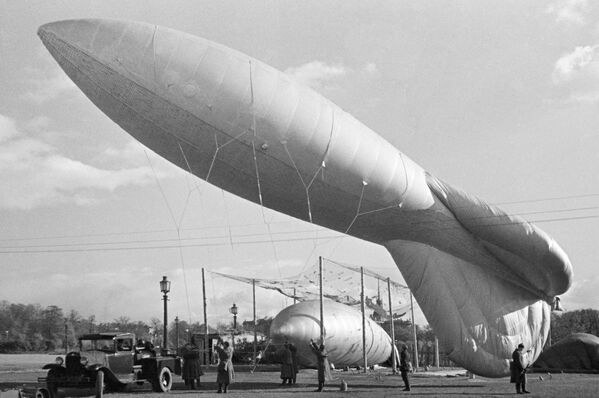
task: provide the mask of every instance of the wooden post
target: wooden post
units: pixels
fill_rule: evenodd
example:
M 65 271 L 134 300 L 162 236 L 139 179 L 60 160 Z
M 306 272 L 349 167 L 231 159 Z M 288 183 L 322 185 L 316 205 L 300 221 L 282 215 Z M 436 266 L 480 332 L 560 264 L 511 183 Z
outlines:
M 391 332 L 392 348 L 392 370 L 394 374 L 397 373 L 396 353 L 395 340 L 394 322 L 393 315 L 392 301 L 391 290 L 390 278 L 388 276 L 387 281 L 388 293 L 389 313 L 391 324 L 391 329 L 390 327 Z
M 439 353 L 439 348 L 438 339 L 435 335 L 435 366 L 438 368 L 440 366 Z
M 256 321 L 256 305 L 255 284 L 255 279 L 252 279 L 253 295 L 253 326 L 254 332 L 253 353 L 253 364 L 256 365 L 257 349 L 257 333 L 256 326 L 257 328 Z
M 360 267 L 361 283 L 361 294 L 360 292 L 361 299 L 361 303 L 362 325 L 362 340 L 363 362 L 363 372 L 366 373 L 368 364 L 367 362 L 366 347 L 366 331 L 365 308 L 364 284 L 364 272 L 363 267 Z
M 208 335 L 207 312 L 206 290 L 205 283 L 205 277 L 204 268 L 202 268 L 202 279 L 203 301 L 203 313 L 205 330 L 204 331 L 204 339 L 203 360 L 205 365 L 209 364 L 210 358 L 209 358 Z
M 324 320 L 323 299 L 323 281 L 322 270 L 323 266 L 322 262 L 322 258 L 323 257 L 319 256 L 319 282 L 320 316 L 320 340 L 321 344 L 324 344 Z
M 413 296 L 411 291 L 410 290 L 411 311 L 413 330 L 413 335 L 414 347 L 413 351 L 414 355 L 414 372 L 416 372 L 419 365 L 418 362 L 418 354 L 417 339 L 417 335 L 415 322 L 414 315 Z

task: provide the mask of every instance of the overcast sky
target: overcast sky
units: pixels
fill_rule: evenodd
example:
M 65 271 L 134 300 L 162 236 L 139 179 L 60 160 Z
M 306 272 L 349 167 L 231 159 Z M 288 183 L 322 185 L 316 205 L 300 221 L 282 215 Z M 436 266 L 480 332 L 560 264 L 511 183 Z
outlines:
M 369 126 L 434 175 L 455 186 L 534 222 L 556 239 L 570 257 L 574 267 L 574 285 L 561 299 L 565 309 L 599 308 L 597 261 L 599 253 L 599 3 L 583 0 L 555 1 L 260 1 L 0 1 L 0 300 L 58 306 L 108 322 L 121 315 L 144 321 L 163 315 L 158 282 L 164 274 L 172 281 L 169 312 L 191 322 L 201 321 L 201 268 L 255 278 L 292 276 L 317 263 L 319 255 L 341 262 L 363 266 L 402 282 L 401 276 L 385 248 L 302 223 L 238 199 L 168 164 L 131 138 L 99 110 L 71 83 L 35 35 L 38 27 L 46 22 L 76 18 L 121 18 L 167 26 L 224 44 L 265 62 L 306 83 Z M 231 319 L 227 308 L 237 302 L 241 319 L 251 319 L 251 286 L 206 275 L 209 324 Z M 257 291 L 258 316 L 274 315 L 292 302 L 273 292 Z

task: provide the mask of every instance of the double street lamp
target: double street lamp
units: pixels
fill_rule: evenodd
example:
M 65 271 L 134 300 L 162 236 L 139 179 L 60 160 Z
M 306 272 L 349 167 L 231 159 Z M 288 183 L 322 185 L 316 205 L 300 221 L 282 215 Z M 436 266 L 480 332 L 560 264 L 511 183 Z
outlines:
M 167 312 L 167 308 L 168 294 L 170 291 L 171 282 L 167 278 L 165 275 L 160 282 L 160 289 L 163 294 L 164 305 L 163 340 L 162 348 L 164 353 L 166 353 L 168 345 L 167 340 L 167 327 L 168 323 Z

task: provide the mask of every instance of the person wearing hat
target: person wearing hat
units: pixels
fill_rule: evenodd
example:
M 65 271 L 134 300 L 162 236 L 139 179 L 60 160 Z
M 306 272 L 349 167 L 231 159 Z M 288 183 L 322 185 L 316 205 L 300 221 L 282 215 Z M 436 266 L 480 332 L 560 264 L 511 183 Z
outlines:
M 512 356 L 513 361 L 510 364 L 510 374 L 511 372 L 510 382 L 515 383 L 516 385 L 516 390 L 517 394 L 531 393 L 526 390 L 526 369 L 524 357 L 524 344 L 520 343 L 513 353 Z

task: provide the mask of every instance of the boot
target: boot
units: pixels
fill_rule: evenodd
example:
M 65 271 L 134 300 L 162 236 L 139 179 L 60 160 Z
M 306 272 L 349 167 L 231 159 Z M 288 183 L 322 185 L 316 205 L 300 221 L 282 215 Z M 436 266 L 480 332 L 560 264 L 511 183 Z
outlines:
M 227 393 L 228 391 L 227 392 L 228 386 L 228 384 L 225 384 L 224 387 L 224 391 L 222 392 Z
M 222 393 L 222 384 L 220 384 L 218 385 L 218 389 L 217 393 Z
M 530 392 L 526 390 L 526 383 L 523 382 L 522 385 L 522 393 L 526 393 L 526 394 L 530 393 Z
M 196 389 L 195 386 L 195 381 L 194 379 L 190 379 L 188 383 L 190 388 L 190 389 L 194 390 Z

